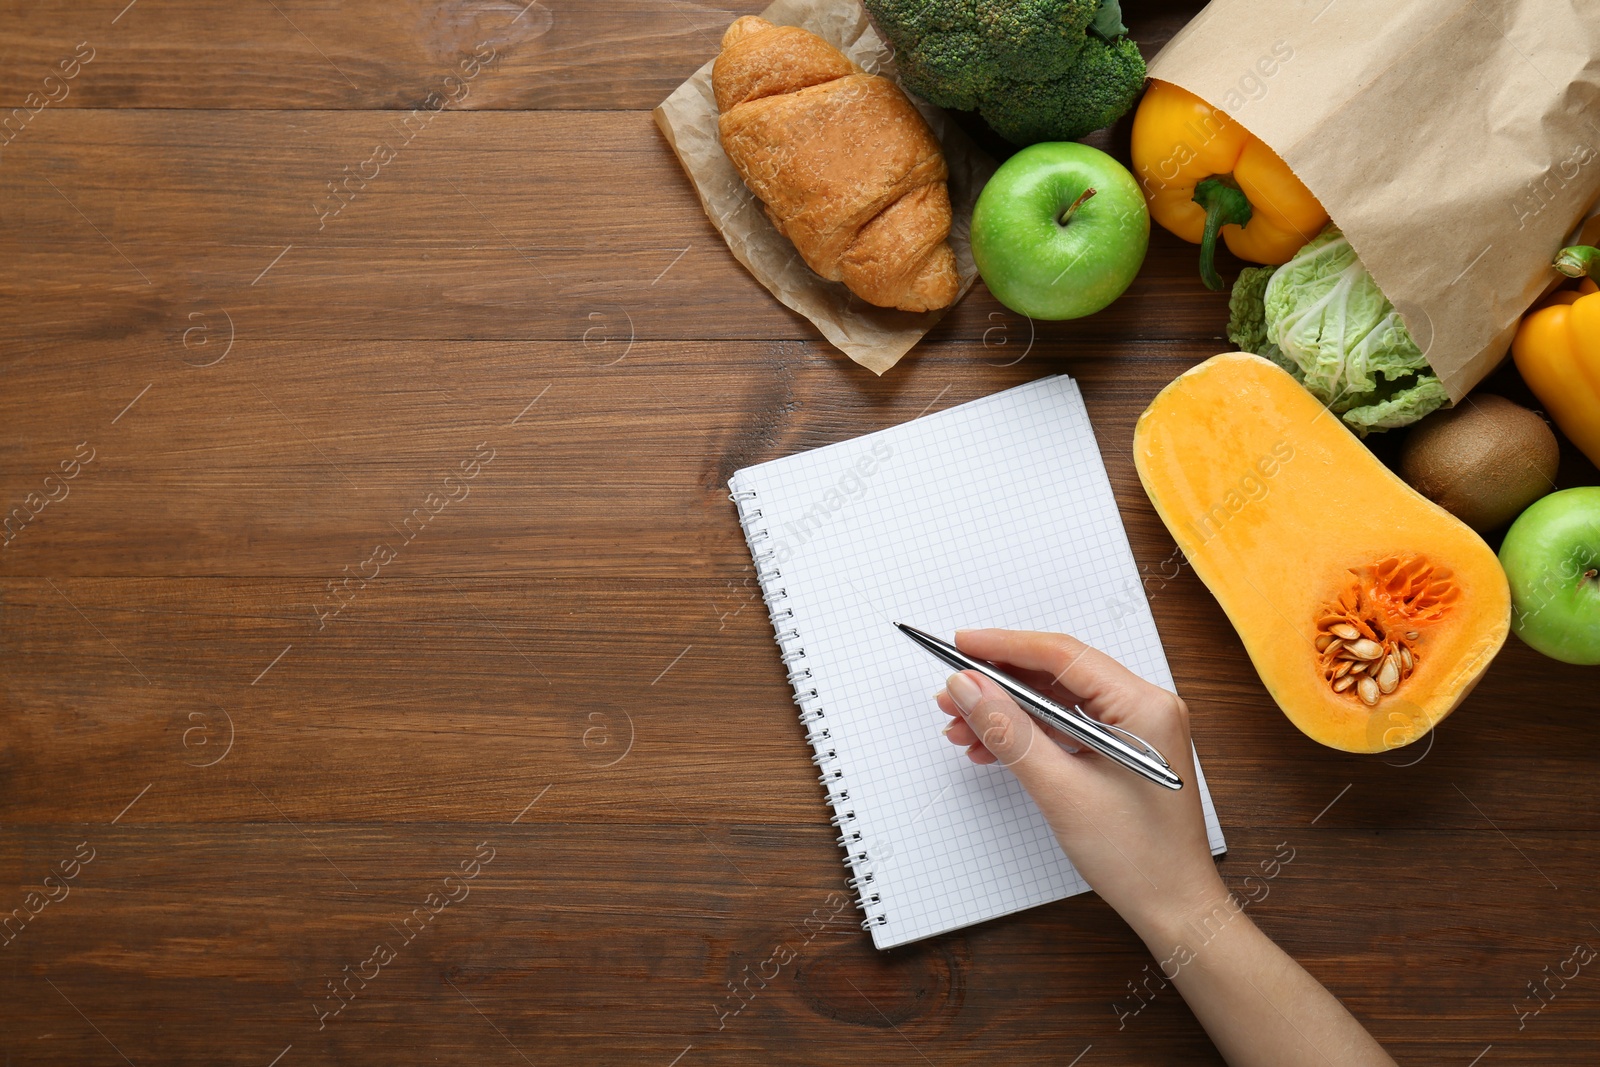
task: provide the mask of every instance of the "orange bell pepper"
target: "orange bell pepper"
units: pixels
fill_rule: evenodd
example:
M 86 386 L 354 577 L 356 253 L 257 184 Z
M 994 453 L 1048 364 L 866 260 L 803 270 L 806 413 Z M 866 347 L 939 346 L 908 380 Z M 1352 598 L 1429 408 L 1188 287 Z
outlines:
M 1328 214 L 1277 154 L 1223 112 L 1174 84 L 1152 80 L 1138 108 L 1132 129 L 1131 158 L 1153 219 L 1178 237 L 1201 246 L 1200 276 L 1213 291 L 1223 287 L 1213 263 L 1218 232 L 1229 249 L 1242 259 L 1273 265 L 1285 263 L 1327 224 Z
M 1524 380 L 1560 429 L 1593 463 L 1600 467 L 1600 290 L 1591 276 L 1600 270 L 1600 250 L 1586 245 L 1563 249 L 1554 266 L 1569 277 L 1587 275 L 1577 290 L 1560 290 L 1522 320 L 1511 346 L 1514 361 Z

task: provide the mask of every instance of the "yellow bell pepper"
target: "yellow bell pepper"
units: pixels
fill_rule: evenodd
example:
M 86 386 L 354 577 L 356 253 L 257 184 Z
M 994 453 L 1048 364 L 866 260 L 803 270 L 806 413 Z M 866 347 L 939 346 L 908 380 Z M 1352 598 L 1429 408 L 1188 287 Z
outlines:
M 1328 214 L 1277 154 L 1223 112 L 1176 85 L 1152 79 L 1136 114 L 1132 130 L 1131 157 L 1153 219 L 1178 237 L 1201 246 L 1200 272 L 1206 285 L 1214 291 L 1223 287 L 1213 262 L 1218 232 L 1230 250 L 1242 259 L 1273 265 L 1285 263 L 1327 224 Z
M 1591 275 L 1600 270 L 1600 250 L 1586 245 L 1563 249 L 1554 266 L 1568 276 L 1589 275 L 1576 290 L 1560 290 L 1522 320 L 1512 344 L 1513 359 L 1523 379 L 1564 434 L 1595 464 L 1600 467 L 1600 291 Z

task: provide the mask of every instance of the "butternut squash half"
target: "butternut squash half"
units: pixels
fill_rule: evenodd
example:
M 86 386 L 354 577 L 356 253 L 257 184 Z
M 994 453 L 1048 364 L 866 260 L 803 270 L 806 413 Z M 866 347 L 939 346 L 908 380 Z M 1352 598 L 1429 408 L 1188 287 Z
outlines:
M 1238 632 L 1265 687 L 1291 721 L 1311 739 L 1351 753 L 1385 751 L 1414 742 L 1454 710 L 1476 684 L 1506 639 L 1510 618 L 1509 585 L 1494 553 L 1473 530 L 1407 486 L 1283 369 L 1253 354 L 1218 354 L 1177 378 L 1159 394 L 1137 422 L 1134 447 L 1137 470 L 1150 499 L 1195 572 L 1218 600 Z

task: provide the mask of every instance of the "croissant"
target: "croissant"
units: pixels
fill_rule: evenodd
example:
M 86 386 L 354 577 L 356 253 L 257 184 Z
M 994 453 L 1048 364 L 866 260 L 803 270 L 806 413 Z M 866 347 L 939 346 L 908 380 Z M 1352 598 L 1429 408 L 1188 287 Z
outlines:
M 836 48 L 810 32 L 749 16 L 736 20 L 725 33 L 712 73 L 722 147 L 744 182 L 762 202 L 770 220 L 817 275 L 842 283 L 869 304 L 919 312 L 950 306 L 958 295 L 960 280 L 948 238 L 951 222 L 946 165 L 938 142 L 921 115 L 891 80 L 862 72 Z

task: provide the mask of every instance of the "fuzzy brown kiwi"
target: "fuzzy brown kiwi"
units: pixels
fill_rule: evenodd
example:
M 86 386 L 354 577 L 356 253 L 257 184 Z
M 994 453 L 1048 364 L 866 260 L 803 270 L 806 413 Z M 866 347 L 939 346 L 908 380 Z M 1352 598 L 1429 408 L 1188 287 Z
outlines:
M 1483 534 L 1507 524 L 1532 502 L 1553 490 L 1560 450 L 1553 432 L 1539 415 L 1495 394 L 1470 395 L 1454 408 L 1431 413 L 1409 432 L 1400 457 L 1400 474 L 1415 489 Z

